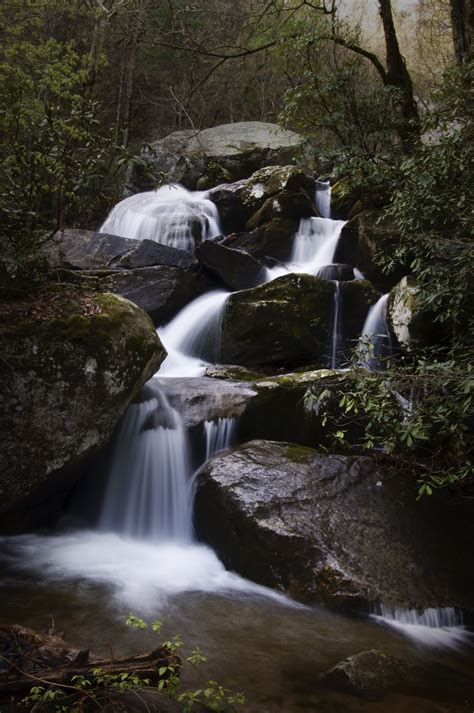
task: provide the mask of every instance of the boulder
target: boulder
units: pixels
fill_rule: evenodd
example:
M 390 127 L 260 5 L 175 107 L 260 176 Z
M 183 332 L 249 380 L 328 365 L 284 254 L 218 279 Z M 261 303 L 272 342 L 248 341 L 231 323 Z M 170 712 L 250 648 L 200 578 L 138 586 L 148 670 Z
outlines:
M 196 250 L 196 256 L 200 263 L 232 290 L 240 290 L 253 287 L 261 283 L 265 278 L 266 271 L 259 262 L 247 252 L 226 247 L 214 241 L 209 240 L 202 243 Z
M 94 282 L 96 289 L 121 295 L 146 311 L 157 325 L 167 322 L 181 309 L 197 295 L 199 288 L 199 278 L 194 274 L 182 269 L 162 266 L 139 268 L 132 270 L 119 270 L 111 272 L 93 273 L 87 272 L 81 273 L 85 278 L 90 277 Z
M 285 190 L 272 197 L 267 199 L 263 205 L 247 222 L 246 229 L 250 231 L 263 224 L 267 223 L 276 217 L 295 219 L 308 218 L 316 215 L 317 211 L 311 197 L 304 190 L 296 191 Z M 314 193 L 313 185 L 307 189 L 313 188 Z
M 291 368 L 314 364 L 326 366 L 331 352 L 330 341 L 334 304 L 334 284 L 325 280 L 305 274 L 288 274 L 252 289 L 232 294 L 228 300 L 223 320 L 221 338 L 221 362 L 248 367 L 266 369 Z M 368 282 L 362 281 L 353 281 L 340 284 L 342 304 L 340 352 L 350 352 L 354 341 L 359 337 L 369 306 L 376 302 L 378 295 Z
M 243 230 L 248 220 L 271 198 L 285 194 L 281 204 L 286 206 L 283 213 L 277 213 L 276 217 L 297 219 L 297 213 L 300 208 L 305 212 L 313 209 L 311 201 L 314 191 L 314 181 L 298 168 L 291 166 L 267 166 L 254 173 L 247 179 L 233 183 L 220 185 L 208 192 L 209 198 L 217 205 L 223 227 L 226 233 Z M 270 203 L 262 216 L 256 220 L 268 221 L 267 213 L 271 219 L 275 213 L 272 209 L 272 203 Z M 294 200 L 294 209 L 289 208 Z
M 203 467 L 198 477 L 195 507 L 195 523 L 199 536 L 213 547 L 228 567 L 259 583 L 287 591 L 297 597 L 351 609 L 366 608 L 378 601 L 408 608 L 451 606 L 469 607 L 472 602 L 474 572 L 465 568 L 470 546 L 470 514 L 468 504 L 452 501 L 447 507 L 445 495 L 419 501 L 416 497 L 416 479 L 404 470 L 394 471 L 383 458 L 328 455 L 294 444 L 258 440 L 249 442 L 218 455 Z
M 51 268 L 96 269 L 119 268 L 129 269 L 159 265 L 184 269 L 188 270 L 196 267 L 197 263 L 189 252 L 177 249 L 148 240 L 139 240 L 85 230 L 77 229 L 65 229 L 56 233 L 51 240 L 46 243 L 43 249 Z
M 329 687 L 355 694 L 371 697 L 393 688 L 398 690 L 419 688 L 427 673 L 422 667 L 411 664 L 404 660 L 376 650 L 369 650 L 349 657 L 339 663 L 321 677 L 322 682 Z
M 392 219 L 384 215 L 381 209 L 363 211 L 351 219 L 343 228 L 335 256 L 335 262 L 342 262 L 354 265 L 379 289 L 384 292 L 390 290 L 407 271 L 403 267 L 386 274 L 376 260 L 382 256 L 390 256 L 395 250 L 400 239 L 399 229 Z
M 127 192 L 134 193 L 154 189 L 165 173 L 168 182 L 178 182 L 190 189 L 195 189 L 200 179 L 199 189 L 226 180 L 234 181 L 248 177 L 255 171 L 265 166 L 291 163 L 295 162 L 302 151 L 304 140 L 302 136 L 270 123 L 250 121 L 222 125 L 198 131 L 192 129 L 175 132 L 159 140 L 145 146 L 139 158 L 133 162 L 127 177 Z
M 0 325 L 4 368 L 0 370 L 0 441 L 0 526 L 3 532 L 18 531 L 41 523 L 58 510 L 66 494 L 72 489 L 78 476 L 73 468 L 108 441 L 121 415 L 147 379 L 155 373 L 166 354 L 148 316 L 132 303 L 116 295 L 99 294 L 86 298 L 77 295 L 70 299 L 71 286 L 58 289 L 51 299 L 39 298 L 14 306 L 20 313 L 3 316 Z
M 423 307 L 419 289 L 414 278 L 405 276 L 390 292 L 388 306 L 388 321 L 399 347 L 406 353 L 412 353 L 421 348 L 436 344 L 443 337 L 443 330 L 434 320 L 434 314 Z
M 274 218 L 270 222 L 265 224 L 250 232 L 234 233 L 225 238 L 222 244 L 235 249 L 244 250 L 260 261 L 270 258 L 279 262 L 285 262 L 289 260 L 291 256 L 293 245 L 293 238 L 298 230 L 299 222 L 298 220 L 286 218 Z

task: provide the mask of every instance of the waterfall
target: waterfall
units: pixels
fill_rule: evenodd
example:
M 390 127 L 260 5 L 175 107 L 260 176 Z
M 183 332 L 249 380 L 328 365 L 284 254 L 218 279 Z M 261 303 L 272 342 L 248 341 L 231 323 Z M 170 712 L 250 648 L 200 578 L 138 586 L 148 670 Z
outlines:
M 384 360 L 392 355 L 392 344 L 387 319 L 388 294 L 384 294 L 379 299 L 376 304 L 370 308 L 363 326 L 361 337 L 359 341 L 358 350 L 360 357 L 360 364 L 365 367 L 374 371 L 380 370 L 384 368 Z
M 206 446 L 206 454 L 205 458 L 206 462 L 216 454 L 230 446 L 235 439 L 237 424 L 236 418 L 219 418 L 215 421 L 204 421 L 204 431 Z
M 372 617 L 380 623 L 393 627 L 421 644 L 437 647 L 457 648 L 472 636 L 465 628 L 462 613 L 458 610 L 449 607 L 439 608 L 429 608 L 421 612 L 414 609 L 407 609 L 378 605 L 375 609 Z
M 301 219 L 298 232 L 294 238 L 291 260 L 291 272 L 316 274 L 319 268 L 332 263 L 341 233 L 346 221 L 332 220 L 328 218 L 313 217 Z
M 222 290 L 217 290 L 205 294 L 197 298 L 183 309 L 172 321 L 157 331 L 168 354 L 159 371 L 160 376 L 198 376 L 204 373 L 206 364 L 218 362 L 220 349 L 220 333 L 225 306 L 230 293 Z
M 179 415 L 170 405 L 163 393 L 152 382 L 148 382 L 143 392 L 143 400 L 129 407 L 124 417 L 116 439 L 103 506 L 99 522 L 100 529 L 154 541 L 169 540 L 186 542 L 191 539 L 190 449 L 187 433 Z
M 341 328 L 342 294 L 339 280 L 335 282 L 332 325 L 331 332 L 331 349 L 330 366 L 333 370 L 338 367 L 340 362 Z
M 157 191 L 138 193 L 123 200 L 115 206 L 101 227 L 99 232 L 137 239 L 148 239 L 177 249 L 193 251 L 196 243 L 213 238 L 220 234 L 219 217 L 217 207 L 207 196 L 207 192 L 191 192 L 176 183 L 160 187 Z
M 316 180 L 315 203 L 319 213 L 322 218 L 331 218 L 331 187 L 329 181 Z

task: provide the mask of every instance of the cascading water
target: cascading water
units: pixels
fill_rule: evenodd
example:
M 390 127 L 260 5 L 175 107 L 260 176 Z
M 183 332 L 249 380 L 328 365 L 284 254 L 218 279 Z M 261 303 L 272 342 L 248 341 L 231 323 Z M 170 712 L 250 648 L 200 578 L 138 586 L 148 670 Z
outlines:
M 384 294 L 379 299 L 376 304 L 370 308 L 364 324 L 358 347 L 360 365 L 372 370 L 377 371 L 383 369 L 385 360 L 392 355 L 392 343 L 388 326 L 387 319 L 388 294 Z
M 322 267 L 333 263 L 336 249 L 341 233 L 346 221 L 332 220 L 328 218 L 313 217 L 301 219 L 298 232 L 294 238 L 290 269 L 291 272 L 314 274 Z
M 429 608 L 420 613 L 414 609 L 405 609 L 378 605 L 372 617 L 379 622 L 395 628 L 419 643 L 435 647 L 457 648 L 461 645 L 466 643 L 467 639 L 472 638 L 471 634 L 465 629 L 462 613 L 454 608 Z
M 335 282 L 332 325 L 331 332 L 331 346 L 330 367 L 333 369 L 337 368 L 340 364 L 341 332 L 342 291 L 339 280 Z
M 331 218 L 331 187 L 329 181 L 316 180 L 315 197 L 315 203 L 319 213 L 322 218 Z
M 206 446 L 206 453 L 205 460 L 207 461 L 215 455 L 230 446 L 235 440 L 237 425 L 237 420 L 234 418 L 219 418 L 213 422 L 208 420 L 204 422 L 204 431 Z
M 191 540 L 190 451 L 188 437 L 180 416 L 169 404 L 163 393 L 152 382 L 148 382 L 143 393 L 144 400 L 128 407 L 116 439 L 107 488 L 99 523 L 100 529 L 156 541 L 164 540 L 187 541 Z
M 187 376 L 198 376 L 203 374 L 207 365 L 218 361 L 220 346 L 220 333 L 225 306 L 230 293 L 225 291 L 217 290 L 205 294 L 197 298 L 183 309 L 171 322 L 158 330 L 160 338 L 168 353 L 167 357 L 161 366 L 159 374 L 166 377 Z
M 148 239 L 175 248 L 193 252 L 196 243 L 213 238 L 220 234 L 219 217 L 217 207 L 207 196 L 207 192 L 191 192 L 176 183 L 160 187 L 157 191 L 139 193 L 126 198 L 115 206 L 101 227 L 99 232 L 137 239 Z

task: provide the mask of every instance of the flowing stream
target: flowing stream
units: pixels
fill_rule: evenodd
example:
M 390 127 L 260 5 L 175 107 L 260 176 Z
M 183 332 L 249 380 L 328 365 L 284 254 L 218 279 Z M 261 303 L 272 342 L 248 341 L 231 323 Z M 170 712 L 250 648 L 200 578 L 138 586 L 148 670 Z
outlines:
M 190 647 L 198 643 L 210 656 L 209 675 L 229 687 L 247 691 L 250 703 L 245 710 L 258 712 L 338 711 L 380 713 L 378 704 L 325 690 L 318 683 L 319 675 L 345 657 L 373 648 L 419 663 L 436 662 L 464 669 L 467 633 L 460 615 L 450 610 L 428 610 L 423 613 L 381 607 L 365 617 L 350 618 L 316 607 L 303 606 L 284 595 L 248 581 L 226 570 L 212 549 L 195 541 L 192 518 L 193 483 L 196 470 L 205 462 L 235 442 L 239 426 L 236 418 L 203 419 L 200 425 L 201 456 L 197 455 L 184 414 L 171 406 L 160 385 L 160 379 L 178 378 L 191 385 L 194 378 L 203 376 L 207 365 L 218 363 L 222 317 L 230 292 L 218 290 L 199 296 L 158 332 L 168 354 L 155 379 L 147 383 L 140 399 L 129 407 L 114 437 L 102 475 L 106 475 L 98 519 L 73 530 L 44 535 L 25 535 L 1 540 L 0 561 L 5 574 L 0 592 L 4 620 L 46 628 L 52 612 L 59 627 L 65 626 L 70 640 L 103 653 L 112 639 L 117 652 L 144 648 L 143 639 L 122 624 L 129 610 L 151 619 L 158 617 L 165 620 L 165 634 L 180 633 Z M 196 225 L 202 239 L 219 233 L 219 215 L 205 193 L 192 194 L 180 187 L 172 186 L 128 198 L 116 206 L 101 228 L 103 232 L 156 241 L 188 250 L 194 246 Z M 330 220 L 330 184 L 317 183 L 315 198 L 321 217 L 301 220 L 289 264 L 269 271 L 268 279 L 275 279 L 277 271 L 316 274 L 319 268 L 332 263 L 344 221 Z M 385 713 L 462 713 L 457 703 L 442 705 L 393 692 L 383 701 Z M 369 313 L 363 332 L 374 347 L 373 359 L 379 359 L 384 350 L 378 340 L 387 334 L 385 315 L 387 296 L 383 296 Z M 331 367 L 340 364 L 342 293 L 339 281 L 335 281 L 331 344 Z

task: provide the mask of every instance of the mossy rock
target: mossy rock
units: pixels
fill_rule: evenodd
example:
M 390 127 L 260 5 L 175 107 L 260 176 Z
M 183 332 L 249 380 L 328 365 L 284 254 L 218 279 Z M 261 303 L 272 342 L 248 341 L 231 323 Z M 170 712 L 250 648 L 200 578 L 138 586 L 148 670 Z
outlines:
M 434 321 L 435 315 L 423 305 L 418 285 L 413 277 L 406 276 L 391 290 L 388 305 L 388 320 L 398 345 L 402 351 L 409 354 L 426 347 L 433 346 L 443 341 L 445 336 L 443 328 Z
M 96 294 L 94 313 L 88 315 L 75 303 L 67 310 L 62 305 L 57 317 L 2 320 L 0 336 L 6 367 L 0 374 L 1 396 L 0 510 L 2 531 L 19 530 L 43 522 L 56 511 L 78 476 L 74 468 L 107 442 L 122 413 L 147 380 L 156 372 L 166 353 L 148 316 L 131 302 L 113 294 Z

